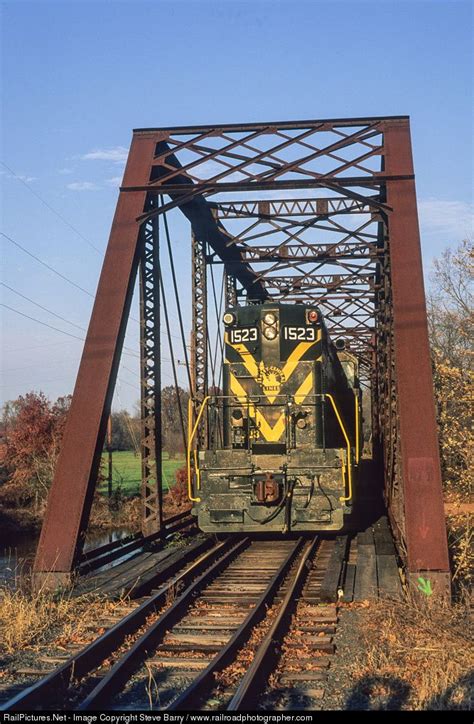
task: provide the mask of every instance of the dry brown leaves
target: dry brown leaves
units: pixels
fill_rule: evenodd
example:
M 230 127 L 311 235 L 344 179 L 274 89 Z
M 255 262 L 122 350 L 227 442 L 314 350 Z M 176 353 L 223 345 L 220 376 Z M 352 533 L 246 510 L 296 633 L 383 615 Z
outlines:
M 396 602 L 372 602 L 365 613 L 359 606 L 359 621 L 358 628 L 362 636 L 360 651 L 347 666 L 354 681 L 385 679 L 392 682 L 401 682 L 408 692 L 403 707 L 409 709 L 454 709 L 467 701 L 468 673 L 474 665 L 472 650 L 473 627 L 467 602 L 450 607 L 435 601 L 422 603 L 415 599 Z M 357 608 L 352 604 L 349 608 Z
M 60 596 L 54 596 L 44 592 L 34 592 L 29 587 L 13 590 L 4 586 L 0 591 L 0 649 L 10 654 L 26 650 L 38 650 L 46 644 L 63 650 L 70 645 L 85 645 L 102 632 L 101 620 L 105 614 L 112 613 L 121 602 L 105 602 L 103 597 L 90 595 L 73 598 L 70 594 L 65 593 Z
M 218 692 L 234 685 L 241 679 L 254 659 L 255 653 L 268 630 L 279 608 L 278 604 L 268 609 L 264 620 L 257 626 L 253 630 L 250 638 L 244 647 L 241 648 L 234 662 L 220 672 L 216 673 L 215 678 L 219 685 Z

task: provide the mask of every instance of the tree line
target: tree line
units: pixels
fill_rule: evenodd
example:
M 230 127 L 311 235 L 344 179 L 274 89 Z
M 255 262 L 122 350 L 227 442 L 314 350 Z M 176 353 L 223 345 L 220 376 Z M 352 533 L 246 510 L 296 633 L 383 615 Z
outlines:
M 7 507 L 17 507 L 28 506 L 34 502 L 36 506 L 46 498 L 53 476 L 72 396 L 61 397 L 52 402 L 41 392 L 30 392 L 4 404 L 0 422 L 0 503 Z M 162 388 L 162 449 L 172 457 L 184 456 L 184 443 L 180 417 L 177 413 L 178 395 L 174 385 Z M 140 409 L 138 404 L 133 415 L 124 410 L 111 413 L 111 430 L 110 443 L 106 438 L 104 450 L 121 451 L 132 450 L 139 456 L 141 432 Z M 179 387 L 179 395 L 185 425 L 187 425 L 188 392 Z

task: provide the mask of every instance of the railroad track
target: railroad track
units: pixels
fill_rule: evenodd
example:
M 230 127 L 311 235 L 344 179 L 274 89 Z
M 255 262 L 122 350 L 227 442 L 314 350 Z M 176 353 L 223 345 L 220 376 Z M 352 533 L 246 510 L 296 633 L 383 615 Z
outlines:
M 11 709 L 26 709 L 38 707 L 47 708 L 49 704 L 59 706 L 63 700 L 67 701 L 67 694 L 75 675 L 85 675 L 95 669 L 129 637 L 134 635 L 159 608 L 165 606 L 170 597 L 176 595 L 176 591 L 185 586 L 204 569 L 208 561 L 220 551 L 222 544 L 212 546 L 212 539 L 207 538 L 193 543 L 171 555 L 153 578 L 148 581 L 146 588 L 152 592 L 148 595 L 125 600 L 117 605 L 112 616 L 108 615 L 100 619 L 96 628 L 106 629 L 102 635 L 97 637 L 89 645 L 83 646 L 75 644 L 67 647 L 67 651 L 60 655 L 38 657 L 38 666 L 17 669 L 17 674 L 30 680 L 11 687 L 4 683 L 0 692 L 0 711 Z M 41 677 L 31 685 L 31 677 Z
M 266 690 L 260 698 L 262 707 L 270 709 L 317 709 L 324 696 L 324 692 L 332 657 L 335 652 L 334 637 L 338 620 L 337 603 L 327 601 L 331 596 L 325 588 L 328 579 L 336 580 L 337 573 L 331 572 L 330 567 L 333 561 L 339 557 L 335 553 L 336 541 L 323 540 L 318 547 L 313 558 L 313 563 L 294 608 L 291 618 L 287 623 L 285 634 L 281 638 L 278 661 Z M 245 702 L 240 702 L 248 705 L 249 695 Z
M 233 710 L 255 708 L 299 708 L 299 696 L 305 709 L 321 696 L 330 656 L 335 650 L 331 639 L 337 619 L 335 605 L 321 604 L 321 594 L 334 557 L 335 541 L 315 539 L 271 540 L 230 539 L 211 548 L 188 568 L 172 578 L 102 636 L 28 689 L 20 693 L 2 708 L 10 710 L 69 708 L 81 711 L 99 709 L 157 709 L 178 710 L 208 708 Z

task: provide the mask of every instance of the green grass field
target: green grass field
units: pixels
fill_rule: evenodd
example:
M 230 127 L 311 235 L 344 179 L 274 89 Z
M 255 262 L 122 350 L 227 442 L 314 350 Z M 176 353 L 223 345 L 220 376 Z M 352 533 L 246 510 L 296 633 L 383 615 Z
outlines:
M 128 496 L 138 495 L 140 491 L 141 475 L 141 458 L 132 451 L 118 451 L 112 453 L 113 479 L 113 489 L 120 485 L 123 495 Z M 164 492 L 175 484 L 175 476 L 176 470 L 184 466 L 185 462 L 182 458 L 171 459 L 167 458 L 167 454 L 163 453 L 162 469 L 163 481 L 163 488 Z M 102 474 L 106 476 L 108 469 L 108 454 L 103 452 L 102 461 Z M 107 481 L 104 481 L 99 488 L 100 493 L 107 494 Z

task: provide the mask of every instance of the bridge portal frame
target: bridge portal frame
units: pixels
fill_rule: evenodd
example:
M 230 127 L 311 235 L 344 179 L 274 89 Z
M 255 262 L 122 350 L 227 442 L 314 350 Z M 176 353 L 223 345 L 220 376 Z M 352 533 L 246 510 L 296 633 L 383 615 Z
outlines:
M 424 293 L 409 122 L 407 116 L 147 129 L 135 130 L 104 262 L 35 562 L 35 573 L 41 577 L 50 574 L 56 583 L 68 580 L 79 558 L 92 501 L 135 279 L 143 248 L 141 227 L 176 206 L 191 220 L 195 241 L 225 264 L 228 299 L 235 298 L 237 280 L 249 300 L 257 302 L 269 297 L 301 298 L 302 292 L 321 298 L 321 287 L 332 318 L 363 319 L 361 323 L 341 327 L 371 369 L 379 446 L 384 458 L 385 498 L 409 576 L 429 575 L 441 591 L 449 585 L 449 571 Z M 305 234 L 336 214 L 369 212 L 378 225 L 378 236 L 369 238 L 362 229 L 341 228 L 345 234 L 340 244 L 310 250 L 313 245 L 296 233 L 299 247 L 292 272 L 288 272 L 289 241 L 276 247 L 286 255 L 269 272 L 257 273 L 251 264 L 272 259 L 268 249 L 256 248 L 229 233 L 223 224 L 241 200 L 225 205 L 208 198 L 231 192 L 301 192 L 313 194 L 321 188 L 330 193 L 309 203 L 312 222 L 303 229 Z M 294 216 L 295 197 L 276 210 L 266 198 L 245 213 L 269 220 Z M 300 254 L 319 263 L 343 264 L 345 271 L 332 277 L 302 274 Z M 150 200 L 165 194 L 171 199 L 150 209 Z M 161 499 L 159 476 L 155 474 L 157 501 Z M 368 303 L 374 311 L 362 318 Z M 283 280 L 275 273 L 284 264 Z M 142 363 L 142 376 L 148 374 Z

